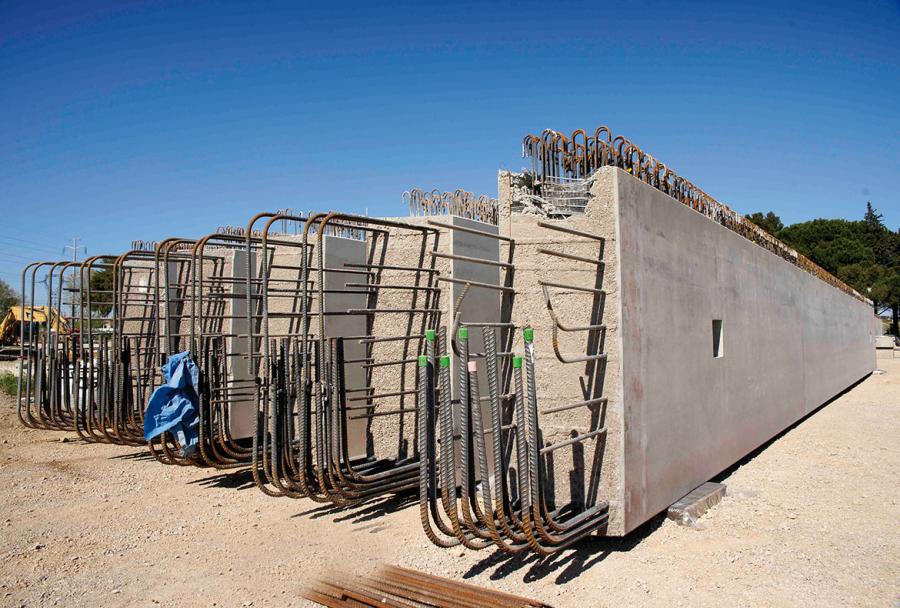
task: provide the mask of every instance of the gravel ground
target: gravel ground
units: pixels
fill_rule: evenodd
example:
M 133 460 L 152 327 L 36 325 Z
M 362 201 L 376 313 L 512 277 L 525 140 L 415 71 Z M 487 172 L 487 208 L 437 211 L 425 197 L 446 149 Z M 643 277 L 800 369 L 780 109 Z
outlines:
M 659 518 L 625 540 L 593 539 L 550 560 L 435 548 L 424 537 L 411 499 L 395 499 L 339 512 L 307 501 L 268 498 L 255 489 L 247 474 L 221 475 L 209 470 L 159 465 L 140 449 L 79 443 L 71 434 L 23 429 L 16 420 L 13 400 L 0 396 L 0 506 L 0 606 L 303 606 L 299 593 L 304 580 L 333 568 L 362 572 L 385 561 L 537 598 L 556 606 L 721 606 L 900 606 L 900 362 L 879 361 L 886 374 L 872 376 L 752 456 L 724 477 L 730 494 L 691 530 Z

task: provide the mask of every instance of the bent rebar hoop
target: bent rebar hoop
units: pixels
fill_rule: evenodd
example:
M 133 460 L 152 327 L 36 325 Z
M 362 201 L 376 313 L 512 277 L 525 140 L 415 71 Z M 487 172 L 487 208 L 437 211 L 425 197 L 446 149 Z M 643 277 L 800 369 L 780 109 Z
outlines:
M 226 276 L 229 263 L 232 276 L 236 274 L 237 252 L 244 252 L 245 238 L 240 234 L 225 234 L 217 232 L 203 237 L 194 244 L 191 254 L 190 344 L 201 370 L 199 454 L 206 465 L 221 469 L 231 469 L 251 465 L 253 447 L 233 437 L 230 425 L 237 415 L 231 409 L 256 398 L 255 379 L 236 377 L 236 366 L 250 368 L 252 352 L 240 349 L 244 343 L 234 329 L 237 320 L 245 320 L 246 316 L 235 311 L 236 301 L 246 299 L 244 277 Z M 246 257 L 247 274 L 250 270 L 252 252 Z
M 332 498 L 346 502 L 369 498 L 389 492 L 394 493 L 416 487 L 418 463 L 406 455 L 402 438 L 405 416 L 416 411 L 405 407 L 406 395 L 416 393 L 415 389 L 406 389 L 407 366 L 416 363 L 417 358 L 409 359 L 410 343 L 417 342 L 416 353 L 421 354 L 425 330 L 434 326 L 440 312 L 437 303 L 440 291 L 433 283 L 436 272 L 433 259 L 426 256 L 429 238 L 433 237 L 433 248 L 437 247 L 438 230 L 406 223 L 331 212 L 318 223 L 315 250 L 317 260 L 317 294 L 320 307 L 325 301 L 326 293 L 336 291 L 325 287 L 330 272 L 369 277 L 365 283 L 345 282 L 342 291 L 352 293 L 362 289 L 369 292 L 369 305 L 365 308 L 318 314 L 317 350 L 326 364 L 316 386 L 322 387 L 317 392 L 317 467 L 321 485 L 327 485 Z M 347 438 L 349 423 L 354 420 L 366 420 L 369 427 L 375 418 L 397 415 L 398 453 L 395 460 L 374 460 L 363 469 L 354 463 L 349 452 Z M 325 314 L 366 315 L 368 332 L 354 338 L 365 345 L 365 357 L 361 360 L 367 376 L 366 387 L 348 387 L 344 385 L 344 343 L 351 338 L 338 338 L 327 343 Z M 368 264 L 343 263 L 343 268 L 327 268 L 324 256 L 324 240 L 337 221 L 363 235 L 372 235 Z M 389 264 L 384 261 L 390 230 L 412 233 L 420 239 L 418 262 Z M 399 388 L 378 395 L 373 393 L 372 373 L 399 366 Z M 399 336 L 380 336 L 374 331 L 376 318 L 399 315 L 406 317 L 407 333 Z M 407 306 L 384 308 L 377 306 L 378 293 L 383 290 L 409 294 Z M 373 349 L 377 344 L 402 344 L 400 359 L 383 361 L 374 356 Z M 375 411 L 372 399 L 380 397 L 399 397 L 398 409 Z M 399 283 L 383 282 L 384 272 L 415 275 L 409 280 L 397 279 Z M 346 395 L 361 392 L 366 394 L 351 401 L 365 401 L 365 405 L 349 406 Z M 380 262 L 373 262 L 378 238 L 383 239 Z M 414 445 L 418 443 L 417 431 L 412 427 Z M 365 413 L 347 415 L 358 410 Z
M 96 433 L 100 404 L 98 400 L 100 373 L 97 364 L 97 357 L 99 353 L 99 339 L 95 334 L 95 323 L 103 314 L 95 315 L 95 308 L 109 304 L 111 309 L 114 297 L 112 284 L 108 290 L 94 289 L 93 278 L 95 272 L 111 271 L 118 256 L 110 255 L 97 255 L 86 258 L 81 264 L 79 278 L 81 292 L 80 299 L 79 335 L 80 341 L 79 389 L 75 403 L 75 431 L 82 440 L 90 442 L 108 442 L 107 435 Z M 94 299 L 103 292 L 100 298 Z
M 35 296 L 34 292 L 37 272 L 39 268 L 51 262 L 32 262 L 24 267 L 22 271 L 20 316 L 19 329 L 19 358 L 17 388 L 17 417 L 24 426 L 31 428 L 39 428 L 38 423 L 31 414 L 32 381 L 35 377 L 35 364 L 32 357 L 32 351 L 35 339 L 33 335 L 35 324 L 33 317 L 34 311 L 33 305 Z M 29 270 L 31 271 L 31 305 L 28 305 L 28 291 L 26 287 Z M 28 344 L 26 349 L 26 318 L 28 329 Z M 23 396 L 26 401 L 23 408 Z M 23 377 L 25 386 L 23 388 Z
M 436 189 L 429 192 L 418 188 L 412 188 L 402 193 L 401 198 L 402 204 L 408 208 L 410 217 L 445 215 L 451 215 L 474 220 L 493 225 L 497 225 L 499 221 L 498 199 L 489 197 L 485 195 L 478 196 L 471 192 L 459 188 L 453 192 L 446 191 L 442 192 Z
M 522 155 L 532 160 L 532 173 L 534 179 L 533 195 L 547 184 L 567 179 L 586 179 L 603 166 L 614 166 L 620 168 L 685 205 L 779 256 L 838 289 L 866 303 L 870 303 L 868 299 L 848 285 L 807 258 L 710 195 L 686 179 L 680 177 L 670 168 L 621 135 L 612 137 L 608 127 L 602 126 L 596 129 L 593 138 L 587 137 L 584 130 L 578 128 L 569 137 L 547 128 L 541 135 L 527 135 L 523 138 Z
M 543 445 L 536 388 L 533 330 L 525 329 L 525 358 L 514 358 L 513 422 L 504 426 L 497 385 L 495 328 L 483 328 L 489 387 L 490 421 L 486 424 L 483 418 L 477 361 L 471 358 L 468 345 L 468 328 L 461 325 L 458 338 L 458 396 L 451 399 L 450 357 L 435 354 L 434 333 L 429 336 L 427 354 L 419 357 L 418 428 L 423 445 L 419 465 L 420 520 L 427 537 L 437 546 L 450 547 L 459 544 L 475 550 L 493 546 L 506 553 L 518 553 L 531 550 L 543 555 L 549 555 L 572 545 L 608 524 L 608 503 L 591 499 L 585 504 L 556 509 L 549 505 L 544 458 L 556 450 L 591 441 L 599 442 L 606 433 L 605 427 L 597 426 L 556 443 Z M 485 441 L 488 435 L 493 437 L 493 449 L 488 452 Z M 588 404 L 568 404 L 598 406 L 600 399 Z M 454 418 L 459 422 L 458 432 L 453 427 Z M 436 369 L 439 383 L 435 386 Z

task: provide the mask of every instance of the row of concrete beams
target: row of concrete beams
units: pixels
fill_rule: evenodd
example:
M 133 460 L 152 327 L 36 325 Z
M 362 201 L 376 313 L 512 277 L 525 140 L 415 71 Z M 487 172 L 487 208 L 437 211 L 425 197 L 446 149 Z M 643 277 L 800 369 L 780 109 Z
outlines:
M 471 505 L 478 518 L 462 536 L 468 546 L 474 537 L 497 542 L 500 548 L 549 552 L 567 545 L 604 524 L 607 504 L 597 499 L 553 510 L 546 469 L 552 451 L 598 438 L 603 428 L 588 429 L 555 446 L 541 446 L 539 420 L 488 428 L 479 421 L 523 416 L 538 403 L 534 389 L 515 398 L 512 343 L 518 325 L 512 321 L 515 242 L 498 234 L 497 225 L 464 218 L 402 222 L 332 213 L 304 216 L 282 213 L 256 214 L 244 230 L 210 234 L 200 239 L 170 239 L 114 256 L 94 256 L 82 262 L 40 262 L 23 271 L 23 307 L 33 304 L 39 275 L 47 273 L 50 297 L 59 310 L 67 310 L 68 333 L 22 327 L 19 414 L 26 426 L 74 430 L 85 440 L 141 445 L 144 403 L 162 380 L 159 368 L 169 355 L 188 350 L 201 369 L 198 449 L 189 453 L 172 432 L 147 443 L 159 462 L 228 468 L 251 467 L 256 484 L 266 493 L 346 504 L 419 488 L 423 508 L 434 509 L 433 495 L 459 496 L 461 509 L 477 486 L 486 502 Z M 553 311 L 552 289 L 579 290 L 599 298 L 601 289 L 547 282 L 541 286 L 553 324 L 554 348 L 561 364 L 601 361 L 602 352 L 566 359 L 557 346 L 556 331 L 598 332 L 603 324 L 565 325 Z M 437 422 L 438 401 L 447 400 L 443 446 L 434 430 L 422 432 L 423 421 Z M 453 356 L 432 344 L 435 334 L 451 322 Z M 422 392 L 428 382 L 434 388 L 444 359 L 454 379 L 446 389 Z M 545 255 L 596 266 L 603 261 L 544 249 Z M 550 408 L 542 414 L 601 404 L 601 397 Z M 525 385 L 534 368 L 533 345 L 525 341 Z M 494 538 L 500 516 L 508 517 L 504 539 Z M 434 375 L 429 381 L 419 364 L 427 357 Z M 293 233 L 272 230 L 286 222 L 293 224 Z M 500 510 L 491 508 L 491 481 Z M 566 534 L 538 538 L 548 528 Z M 490 395 L 480 397 L 477 386 L 490 386 Z M 435 467 L 447 473 L 436 482 Z M 509 258 L 500 261 L 501 243 Z

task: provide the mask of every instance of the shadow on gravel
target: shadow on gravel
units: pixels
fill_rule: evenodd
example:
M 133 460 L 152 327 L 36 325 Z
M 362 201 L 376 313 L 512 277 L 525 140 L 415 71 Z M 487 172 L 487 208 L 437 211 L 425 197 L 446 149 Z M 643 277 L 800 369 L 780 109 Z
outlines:
M 156 462 L 155 457 L 146 448 L 142 448 L 138 451 L 129 453 L 110 456 L 109 459 L 118 460 L 143 461 L 151 461 Z
M 586 570 L 605 560 L 611 554 L 631 550 L 660 527 L 665 518 L 664 514 L 652 519 L 624 538 L 589 537 L 579 542 L 572 548 L 553 555 L 543 557 L 530 551 L 521 554 L 511 555 L 497 551 L 475 564 L 464 574 L 462 578 L 471 578 L 493 568 L 493 572 L 488 576 L 492 580 L 500 580 L 518 572 L 527 567 L 523 577 L 524 583 L 533 582 L 557 573 L 554 584 L 568 583 Z
M 223 473 L 189 481 L 187 483 L 193 485 L 198 485 L 208 488 L 222 488 L 243 490 L 255 487 L 255 483 L 250 470 L 246 469 L 228 473 Z
M 329 516 L 335 516 L 332 521 L 337 522 L 349 521 L 355 524 L 364 523 L 419 503 L 417 490 L 400 494 L 388 496 L 376 501 L 363 504 L 338 506 L 333 504 L 323 505 L 294 515 L 291 517 L 301 517 L 308 516 L 311 520 Z

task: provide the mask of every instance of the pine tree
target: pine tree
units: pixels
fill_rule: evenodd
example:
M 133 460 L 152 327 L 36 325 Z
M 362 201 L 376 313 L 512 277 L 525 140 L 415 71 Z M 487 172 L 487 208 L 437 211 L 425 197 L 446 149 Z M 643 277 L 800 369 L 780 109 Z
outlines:
M 870 201 L 867 201 L 866 211 L 864 217 L 864 221 L 867 227 L 870 232 L 880 232 L 886 230 L 886 228 L 883 222 L 883 215 L 877 212 Z

